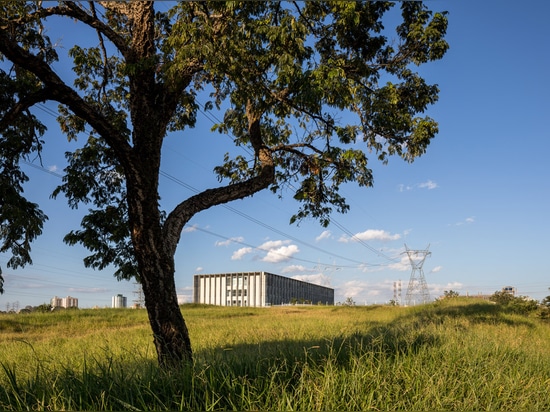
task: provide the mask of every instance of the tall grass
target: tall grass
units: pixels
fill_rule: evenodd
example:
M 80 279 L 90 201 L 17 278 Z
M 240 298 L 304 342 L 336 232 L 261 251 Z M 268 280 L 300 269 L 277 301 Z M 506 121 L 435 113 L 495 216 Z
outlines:
M 396 410 L 508 410 L 513 409 L 550 410 L 550 356 L 550 326 L 541 320 L 510 313 L 491 303 L 455 300 L 412 308 L 380 307 L 292 307 L 259 309 L 182 306 L 190 330 L 195 352 L 195 362 L 179 370 L 167 372 L 158 369 L 145 313 L 141 311 L 89 310 L 51 314 L 0 315 L 0 410 Z

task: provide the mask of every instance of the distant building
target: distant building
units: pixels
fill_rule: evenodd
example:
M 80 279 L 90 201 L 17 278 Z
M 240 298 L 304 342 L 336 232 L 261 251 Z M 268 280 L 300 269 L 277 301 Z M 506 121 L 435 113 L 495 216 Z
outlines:
M 513 296 L 515 296 L 516 292 L 516 288 L 512 286 L 506 286 L 502 288 L 502 292 L 505 293 L 507 293 Z
M 58 307 L 69 308 L 78 308 L 78 298 L 76 298 L 69 296 L 62 298 L 55 296 L 51 299 L 51 303 L 52 309 L 54 309 Z
M 127 298 L 121 294 L 117 294 L 117 295 L 112 297 L 112 308 L 126 308 L 127 306 Z
M 246 272 L 244 273 L 205 274 L 194 274 L 193 303 L 208 304 L 223 306 L 240 306 L 259 307 L 297 303 L 306 303 L 334 305 L 334 289 L 266 272 Z

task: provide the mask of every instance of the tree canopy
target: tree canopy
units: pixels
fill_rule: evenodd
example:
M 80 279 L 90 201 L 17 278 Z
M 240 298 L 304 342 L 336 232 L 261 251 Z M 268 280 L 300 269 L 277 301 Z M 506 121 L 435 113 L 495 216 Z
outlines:
M 397 3 L 384 1 L 334 2 L 177 2 L 167 12 L 156 8 L 154 2 L 37 2 L 3 1 L 0 8 L 0 251 L 12 253 L 7 267 L 17 268 L 31 262 L 31 243 L 42 231 L 46 217 L 37 204 L 28 201 L 22 192 L 27 178 L 19 163 L 40 154 L 49 134 L 32 106 L 47 101 L 58 102 L 58 123 L 68 139 L 82 142 L 80 148 L 68 154 L 63 180 L 53 195 L 63 194 L 72 208 L 86 203 L 89 209 L 80 229 L 70 232 L 64 240 L 70 244 L 81 243 L 91 251 L 84 264 L 101 269 L 114 264 L 117 278 L 136 278 L 143 284 L 148 310 L 160 296 L 161 288 L 168 288 L 171 307 L 176 293 L 164 282 L 173 283 L 173 257 L 183 228 L 192 216 L 211 207 L 246 197 L 268 188 L 275 192 L 292 190 L 299 207 L 291 222 L 312 216 L 328 226 L 332 210 L 343 213 L 350 208 L 337 189 L 348 181 L 367 187 L 373 183 L 369 154 L 385 163 L 393 154 L 409 162 L 424 153 L 438 129 L 436 121 L 423 113 L 438 99 L 438 87 L 425 81 L 416 68 L 422 64 L 442 58 L 449 46 L 444 38 L 447 27 L 446 13 L 430 11 L 422 2 L 400 2 L 400 14 L 391 11 Z M 163 211 L 158 192 L 162 142 L 169 132 L 189 133 L 196 121 L 200 99 L 207 98 L 206 109 L 223 111 L 223 117 L 213 130 L 232 136 L 235 145 L 247 148 L 250 155 L 226 155 L 214 170 L 221 183 L 183 200 L 172 210 Z M 97 39 L 95 46 L 70 45 L 66 58 L 72 66 L 72 77 L 64 78 L 52 68 L 64 50 L 49 39 L 47 26 L 62 19 L 76 22 Z M 155 330 L 154 313 L 149 313 L 156 339 L 167 331 Z M 385 20 L 396 27 L 386 28 Z

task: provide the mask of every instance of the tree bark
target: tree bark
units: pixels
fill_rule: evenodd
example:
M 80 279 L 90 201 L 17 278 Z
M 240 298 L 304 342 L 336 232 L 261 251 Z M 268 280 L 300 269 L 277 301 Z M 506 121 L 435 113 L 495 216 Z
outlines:
M 163 368 L 168 369 L 181 366 L 192 359 L 192 350 L 188 330 L 184 319 L 178 304 L 175 280 L 175 273 L 174 254 L 167 250 L 163 239 L 158 208 L 156 204 L 156 191 L 136 191 L 129 188 L 129 218 L 132 240 L 138 265 L 139 275 L 145 299 L 145 304 L 153 336 L 159 364 Z M 148 192 L 150 196 L 141 196 Z
M 151 261 L 143 267 L 141 275 L 146 308 L 154 339 L 159 365 L 163 368 L 168 369 L 181 366 L 185 363 L 192 360 L 192 349 L 187 327 L 178 304 L 174 276 L 173 264 L 159 260 L 155 262 Z

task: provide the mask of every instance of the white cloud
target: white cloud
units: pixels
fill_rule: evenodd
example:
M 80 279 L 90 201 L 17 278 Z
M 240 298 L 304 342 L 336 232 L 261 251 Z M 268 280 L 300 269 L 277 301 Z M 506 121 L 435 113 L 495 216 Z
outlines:
M 254 252 L 254 250 L 258 251 L 265 252 L 265 256 L 260 260 L 264 262 L 277 263 L 287 261 L 300 251 L 297 245 L 291 244 L 291 241 L 287 240 L 270 240 L 265 242 L 261 245 L 255 248 L 251 247 L 243 247 L 234 252 L 231 258 L 233 260 L 240 260 L 246 255 Z M 261 259 L 257 255 L 256 258 Z
M 193 301 L 193 287 L 191 286 L 188 286 L 184 287 L 179 287 L 178 290 L 179 293 L 177 294 L 178 304 L 192 303 Z
M 475 218 L 472 216 L 467 218 L 462 221 L 460 221 L 454 224 L 456 226 L 461 226 L 467 224 L 471 224 L 475 222 Z
M 357 266 L 359 267 L 358 268 L 361 272 L 365 273 L 369 272 L 369 273 L 373 272 L 377 272 L 383 270 L 387 269 L 386 268 L 385 266 L 378 266 L 366 264 L 361 264 Z
M 366 282 L 354 280 L 353 281 L 349 281 L 345 283 L 340 287 L 338 289 L 339 294 L 346 298 L 348 297 L 355 298 L 360 295 L 363 295 L 367 293 L 369 289 L 369 284 Z
M 440 272 L 443 268 L 443 266 L 437 266 L 433 268 L 430 272 L 431 273 L 435 273 Z
M 355 300 L 356 304 L 373 303 L 374 300 L 381 304 L 384 300 L 382 295 L 385 290 L 385 294 L 389 296 L 392 292 L 393 281 L 383 281 L 376 283 L 371 283 L 366 281 L 356 280 L 345 282 L 345 283 L 337 289 L 337 294 L 343 301 L 347 298 L 350 297 Z
M 350 296 L 358 305 L 369 304 L 380 304 L 389 301 L 394 298 L 396 279 L 387 279 L 374 282 L 362 280 L 352 280 L 344 283 L 335 289 L 336 301 L 343 302 Z M 463 291 L 465 287 L 462 283 L 456 282 L 450 282 L 446 284 L 440 284 L 432 283 L 428 277 L 428 287 L 432 299 L 442 296 L 445 290 L 451 290 L 458 291 L 462 296 L 468 293 Z M 398 297 L 404 304 L 408 286 L 408 280 L 399 280 L 401 283 L 401 291 Z
M 399 262 L 396 262 L 389 265 L 388 266 L 389 269 L 399 271 L 407 271 L 411 270 L 410 260 L 409 260 L 408 256 L 404 255 L 405 256 L 402 256 Z
M 292 279 L 300 280 L 303 281 L 323 286 L 331 287 L 331 281 L 329 277 L 321 273 L 318 274 L 305 275 L 301 275 L 293 276 Z
M 332 237 L 332 233 L 328 230 L 324 230 L 320 235 L 316 237 L 315 241 L 318 242 L 322 240 L 331 238 Z
M 238 237 L 233 237 L 229 239 L 227 239 L 223 241 L 217 241 L 215 242 L 215 246 L 227 246 L 234 242 L 238 243 L 242 243 L 244 240 L 244 238 L 240 236 Z
M 203 267 L 199 266 L 195 269 L 196 274 L 197 273 L 199 273 L 203 271 L 204 269 Z
M 277 240 L 275 241 L 267 241 L 262 244 L 263 245 L 258 246 L 258 249 L 268 251 L 272 249 L 281 247 L 282 246 L 290 243 L 289 239 L 284 241 L 282 240 Z
M 47 168 L 49 170 L 47 171 L 53 172 L 57 172 L 59 170 L 57 166 L 58 165 L 52 165 Z
M 418 184 L 418 187 L 421 188 L 425 188 L 429 190 L 431 190 L 437 188 L 438 186 L 436 183 L 431 180 L 428 180 L 428 181 Z
M 189 233 L 194 232 L 197 230 L 197 226 L 195 225 L 192 226 L 184 227 L 182 231 L 183 232 Z
M 178 294 L 177 296 L 178 304 L 180 305 L 193 302 L 193 295 L 191 294 Z
M 254 248 L 248 247 L 243 247 L 245 248 L 241 248 L 234 252 L 232 256 L 231 255 L 231 260 L 238 260 L 242 259 L 245 255 L 251 253 L 253 249 Z
M 308 270 L 305 266 L 301 265 L 291 265 L 282 269 L 282 273 L 302 272 L 304 272 Z
M 274 248 L 268 251 L 266 256 L 261 260 L 265 262 L 276 263 L 283 262 L 289 260 L 294 255 L 299 252 L 299 248 L 295 245 L 291 245 L 287 246 L 282 246 L 278 248 Z
M 465 295 L 465 293 L 461 292 L 464 286 L 461 282 L 452 282 L 445 284 L 436 284 L 428 282 L 428 287 L 429 285 L 430 292 L 432 299 L 440 296 L 444 295 L 444 291 L 448 291 L 452 290 L 457 292 L 461 295 Z
M 428 180 L 428 181 L 416 184 L 411 186 L 412 185 L 406 185 L 402 184 L 398 185 L 399 190 L 400 192 L 409 191 L 416 189 L 425 189 L 432 190 L 439 187 L 436 182 L 432 181 L 433 180 Z
M 370 229 L 363 232 L 357 233 L 351 237 L 344 235 L 338 240 L 345 243 L 355 241 L 369 241 L 373 240 L 388 241 L 400 239 L 401 235 L 397 234 L 393 234 L 393 235 L 388 232 L 383 230 Z

